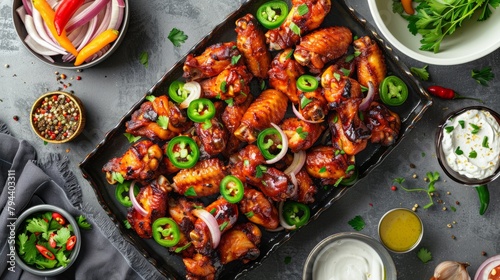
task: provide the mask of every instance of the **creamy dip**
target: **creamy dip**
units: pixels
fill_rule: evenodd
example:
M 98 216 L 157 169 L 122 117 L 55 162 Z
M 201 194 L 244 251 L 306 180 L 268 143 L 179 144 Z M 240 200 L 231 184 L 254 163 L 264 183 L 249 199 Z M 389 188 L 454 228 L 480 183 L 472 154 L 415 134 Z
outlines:
M 351 238 L 346 238 L 334 242 L 325 247 L 318 255 L 314 263 L 313 270 L 313 280 L 375 280 L 384 280 L 384 268 L 382 260 L 377 252 L 369 245 L 359 240 Z
M 479 179 L 484 179 L 494 174 L 500 164 L 500 143 L 499 139 L 500 133 L 500 127 L 496 119 L 492 116 L 490 112 L 483 110 L 477 110 L 473 109 L 465 112 L 447 121 L 443 128 L 442 149 L 445 155 L 448 166 L 452 169 L 460 174 L 470 178 Z

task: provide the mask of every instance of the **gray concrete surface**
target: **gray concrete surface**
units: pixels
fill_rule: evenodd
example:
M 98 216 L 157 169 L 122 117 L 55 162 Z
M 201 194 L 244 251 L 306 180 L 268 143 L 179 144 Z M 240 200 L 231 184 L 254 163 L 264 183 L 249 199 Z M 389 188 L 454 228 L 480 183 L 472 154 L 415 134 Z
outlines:
M 179 59 L 201 38 L 243 2 L 226 0 L 215 1 L 201 0 L 176 1 L 172 0 L 131 1 L 131 20 L 127 36 L 118 51 L 106 61 L 97 66 L 79 73 L 55 68 L 42 63 L 29 54 L 17 37 L 11 21 L 11 0 L 0 0 L 0 119 L 7 123 L 14 135 L 30 141 L 41 155 L 47 152 L 58 152 L 70 156 L 72 169 L 77 175 L 83 191 L 85 201 L 99 207 L 93 191 L 87 181 L 81 177 L 78 164 L 119 120 L 128 109 Z M 259 267 L 246 275 L 245 279 L 301 279 L 303 264 L 310 250 L 322 239 L 332 234 L 352 230 L 347 221 L 360 214 L 366 222 L 366 227 L 360 232 L 375 238 L 379 218 L 389 209 L 400 206 L 411 208 L 414 204 L 425 205 L 428 201 L 425 193 L 407 193 L 401 190 L 394 192 L 390 190 L 393 178 L 405 177 L 410 187 L 427 186 L 423 179 L 427 171 L 440 171 L 441 179 L 436 185 L 444 205 L 439 204 L 427 210 L 419 208 L 418 213 L 424 222 L 425 232 L 421 245 L 432 252 L 433 260 L 425 265 L 416 257 L 416 251 L 404 254 L 391 254 L 398 270 L 398 279 L 429 279 L 436 265 L 443 260 L 469 261 L 471 277 L 486 258 L 500 253 L 500 194 L 498 181 L 490 184 L 491 200 L 490 208 L 483 217 L 478 214 L 478 200 L 474 189 L 458 185 L 445 176 L 437 162 L 434 150 L 434 133 L 439 122 L 453 110 L 479 103 L 467 100 L 445 100 L 434 99 L 435 103 L 405 140 L 390 154 L 380 166 L 348 192 L 343 198 L 277 250 Z M 55 71 L 67 74 L 66 84 L 71 82 L 70 90 L 80 97 L 86 106 L 88 121 L 85 131 L 75 142 L 59 145 L 45 145 L 30 129 L 28 116 L 32 102 L 43 92 L 57 89 L 62 86 L 56 79 Z M 452 66 L 429 66 L 431 80 L 422 85 L 437 84 L 453 88 L 461 94 L 483 98 L 489 108 L 500 110 L 500 50 L 465 65 Z M 490 65 L 497 77 L 486 87 L 480 86 L 471 77 L 471 69 L 478 69 Z M 175 48 L 167 39 L 168 31 L 174 27 L 184 30 L 190 37 L 180 48 Z M 371 22 L 368 6 L 365 1 L 347 0 L 358 12 Z M 142 51 L 147 51 L 150 55 L 148 69 L 140 64 L 138 57 Z M 407 66 L 424 66 L 419 62 L 415 61 L 396 51 Z M 78 75 L 83 78 L 79 81 L 69 79 Z M 452 205 L 456 208 L 456 213 L 449 210 Z M 19 116 L 19 121 L 12 120 L 14 115 Z M 285 263 L 286 257 L 291 257 L 291 262 Z M 447 211 L 442 210 L 443 206 L 449 207 Z M 416 179 L 411 178 L 413 174 L 417 175 Z M 446 226 L 453 223 L 452 229 Z

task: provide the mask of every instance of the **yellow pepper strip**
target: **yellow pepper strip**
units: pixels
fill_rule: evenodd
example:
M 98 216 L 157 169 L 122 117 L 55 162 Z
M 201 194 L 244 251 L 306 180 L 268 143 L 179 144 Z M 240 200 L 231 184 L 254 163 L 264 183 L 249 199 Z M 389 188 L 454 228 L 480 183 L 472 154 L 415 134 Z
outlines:
M 49 5 L 46 0 L 32 0 L 34 8 L 39 11 L 45 23 L 48 27 L 54 37 L 60 45 L 63 48 L 76 57 L 79 53 L 72 43 L 68 38 L 65 29 L 59 36 L 56 30 L 54 23 L 55 16 L 55 12 Z
M 82 49 L 81 50 L 76 58 L 74 65 L 77 66 L 81 65 L 85 60 L 102 49 L 102 48 L 116 40 L 120 31 L 112 29 L 108 29 L 97 36 Z

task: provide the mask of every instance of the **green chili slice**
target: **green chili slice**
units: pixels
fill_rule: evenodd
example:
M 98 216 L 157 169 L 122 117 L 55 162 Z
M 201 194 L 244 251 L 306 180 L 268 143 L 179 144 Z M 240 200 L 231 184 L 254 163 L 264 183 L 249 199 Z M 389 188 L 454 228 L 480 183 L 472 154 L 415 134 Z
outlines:
M 190 119 L 195 122 L 202 123 L 213 118 L 216 112 L 214 103 L 208 99 L 204 98 L 200 98 L 195 100 L 190 103 L 188 108 L 187 109 L 187 114 Z
M 294 225 L 298 228 L 306 224 L 309 220 L 310 216 L 310 208 L 306 205 L 298 202 L 292 201 L 286 201 L 283 206 L 283 217 L 288 225 Z
M 282 139 L 280 133 L 274 128 L 267 128 L 259 133 L 257 140 L 257 145 L 263 156 L 268 160 L 273 159 L 281 151 L 282 145 Z
M 126 207 L 131 207 L 132 205 L 129 195 L 130 182 L 129 181 L 125 181 L 124 183 L 118 184 L 115 190 L 115 196 L 120 203 L 121 204 Z M 140 190 L 136 183 L 134 186 L 134 196 L 138 194 Z
M 173 101 L 177 103 L 181 103 L 189 96 L 190 92 L 184 88 L 185 83 L 177 80 L 170 84 L 168 92 L 169 92 L 169 96 Z
M 318 80 L 314 76 L 310 75 L 302 75 L 297 79 L 296 84 L 298 89 L 304 92 L 311 92 L 317 89 L 319 84 Z
M 228 202 L 233 203 L 237 203 L 242 200 L 244 193 L 244 186 L 240 179 L 232 175 L 227 175 L 229 176 L 224 177 L 221 182 L 220 185 L 220 192 L 221 194 Z
M 191 138 L 186 136 L 179 136 L 172 138 L 168 144 L 167 151 L 167 156 L 173 165 L 179 168 L 184 169 L 193 167 L 197 162 L 199 158 L 200 152 L 199 148 L 195 141 Z
M 274 0 L 276 1 L 271 1 L 266 3 L 262 5 L 258 8 L 256 16 L 258 20 L 265 28 L 269 29 L 273 29 L 279 27 L 285 20 L 288 14 L 288 6 L 286 2 L 282 1 Z
M 397 106 L 401 105 L 405 102 L 408 97 L 408 88 L 406 84 L 399 77 L 395 76 L 389 76 L 384 79 L 380 85 L 380 97 L 383 103 L 390 106 Z
M 163 217 L 154 221 L 152 227 L 152 232 L 154 240 L 159 244 L 166 247 L 171 247 L 176 245 L 180 240 L 180 231 L 178 226 L 174 220 L 170 218 Z

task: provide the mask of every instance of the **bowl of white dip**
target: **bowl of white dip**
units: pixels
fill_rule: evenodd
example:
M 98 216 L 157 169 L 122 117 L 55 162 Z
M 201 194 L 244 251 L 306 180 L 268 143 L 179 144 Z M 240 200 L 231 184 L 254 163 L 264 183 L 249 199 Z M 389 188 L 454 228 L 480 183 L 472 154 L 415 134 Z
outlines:
M 494 180 L 500 176 L 500 115 L 494 111 L 486 107 L 480 106 L 473 106 L 464 108 L 450 114 L 438 128 L 436 138 L 436 149 L 438 161 L 443 170 L 450 178 L 459 183 L 466 185 L 484 185 Z
M 395 265 L 387 250 L 375 239 L 362 234 L 351 232 L 333 234 L 326 238 L 316 245 L 310 253 L 306 260 L 303 272 L 303 280 L 321 280 L 325 279 L 348 280 L 356 279 L 377 280 L 397 280 L 397 275 Z

